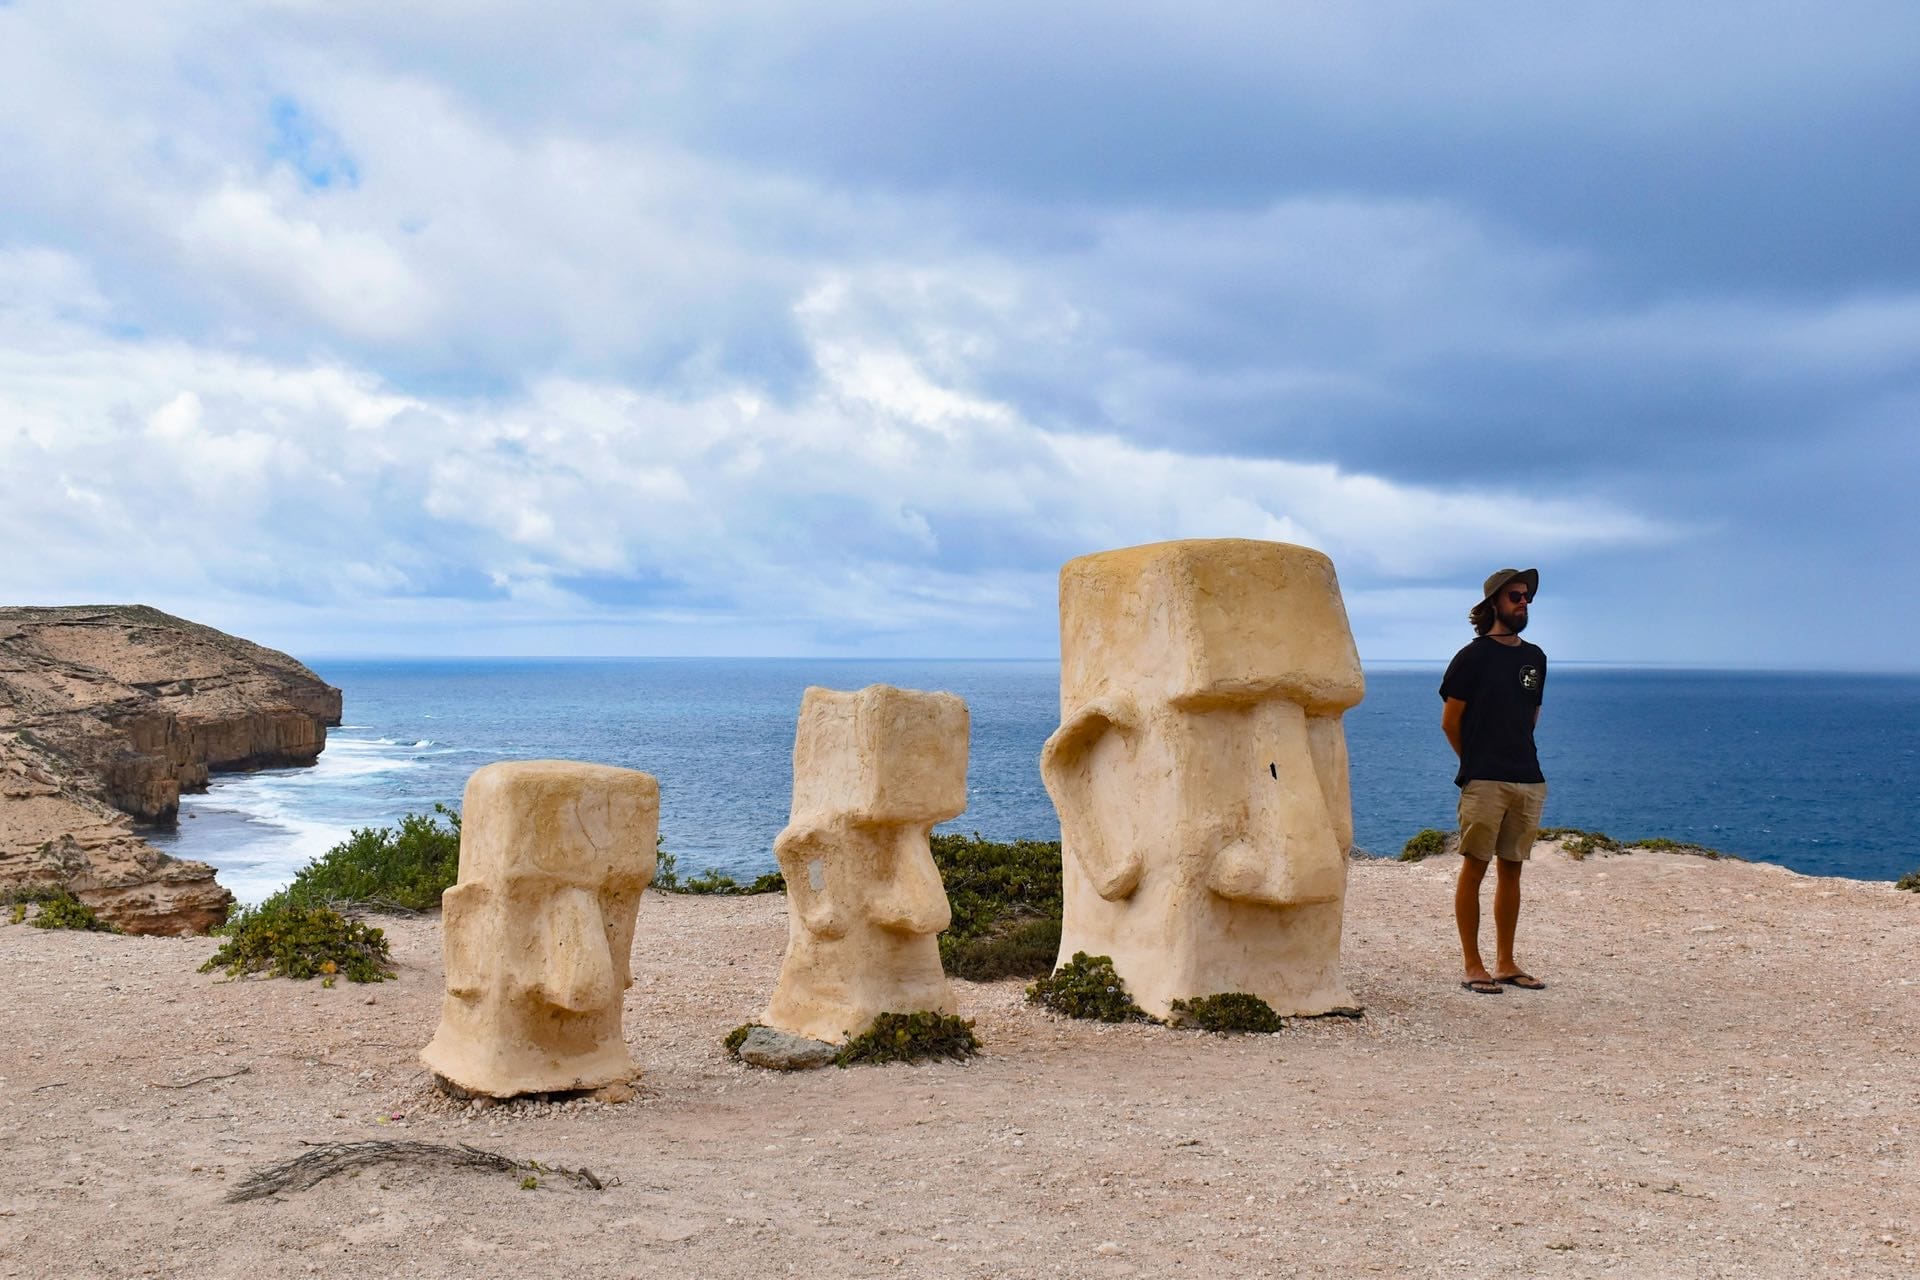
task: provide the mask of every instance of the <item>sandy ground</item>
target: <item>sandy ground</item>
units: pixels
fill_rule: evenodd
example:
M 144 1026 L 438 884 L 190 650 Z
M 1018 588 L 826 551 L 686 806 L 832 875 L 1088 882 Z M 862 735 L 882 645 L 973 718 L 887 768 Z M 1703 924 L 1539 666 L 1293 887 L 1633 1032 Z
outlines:
M 1552 987 L 1478 997 L 1456 988 L 1450 914 L 1452 862 L 1355 864 L 1348 903 L 1347 971 L 1367 1018 L 1298 1023 L 1273 1036 L 1236 1037 L 1058 1021 L 1023 1004 L 1019 983 L 956 984 L 987 1048 L 974 1062 L 772 1075 L 731 1062 L 718 1040 L 761 1008 L 784 948 L 784 898 L 644 900 L 626 1030 L 645 1075 L 635 1102 L 515 1105 L 477 1112 L 437 1094 L 414 1057 L 438 1019 L 439 929 L 432 919 L 392 924 L 400 979 L 374 988 L 219 979 L 194 972 L 213 942 L 0 930 L 0 1276 L 980 1276 L 1332 1275 L 1915 1276 L 1920 1254 L 1920 894 L 1762 867 L 1647 853 L 1574 862 L 1544 849 L 1528 872 L 1521 960 Z M 365 1138 L 459 1141 L 619 1179 L 600 1193 L 552 1180 L 532 1191 L 497 1173 L 388 1166 L 259 1202 L 223 1204 L 229 1186 L 313 1142 Z

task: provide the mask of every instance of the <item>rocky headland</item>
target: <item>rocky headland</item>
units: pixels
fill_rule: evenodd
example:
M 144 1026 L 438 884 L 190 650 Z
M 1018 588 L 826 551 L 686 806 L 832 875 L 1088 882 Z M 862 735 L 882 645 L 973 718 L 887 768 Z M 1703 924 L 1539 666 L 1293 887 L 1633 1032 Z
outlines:
M 340 723 L 341 694 L 290 656 L 145 606 L 0 607 L 0 894 L 64 887 L 124 931 L 153 934 L 200 933 L 223 919 L 233 900 L 205 863 L 173 859 L 141 838 L 137 824 L 172 824 L 183 792 L 205 790 L 210 773 L 312 764 L 326 744 L 326 727 Z

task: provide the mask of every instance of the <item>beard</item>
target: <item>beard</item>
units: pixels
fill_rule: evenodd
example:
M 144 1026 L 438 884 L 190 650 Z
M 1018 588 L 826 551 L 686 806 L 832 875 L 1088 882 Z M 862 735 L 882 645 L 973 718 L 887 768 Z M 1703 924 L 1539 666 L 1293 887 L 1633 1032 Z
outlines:
M 1517 635 L 1526 629 L 1528 619 L 1527 613 L 1510 611 L 1506 606 L 1496 606 L 1496 615 L 1499 621 L 1513 634 Z

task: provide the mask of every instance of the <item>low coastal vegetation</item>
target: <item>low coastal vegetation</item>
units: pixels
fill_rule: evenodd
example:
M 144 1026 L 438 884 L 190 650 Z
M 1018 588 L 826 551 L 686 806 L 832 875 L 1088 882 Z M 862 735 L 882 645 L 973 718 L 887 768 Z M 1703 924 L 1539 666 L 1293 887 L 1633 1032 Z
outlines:
M 439 909 L 441 894 L 457 881 L 461 814 L 443 804 L 435 804 L 433 814 L 407 814 L 396 827 L 355 829 L 348 838 L 302 868 L 288 886 L 270 897 L 262 905 L 382 912 L 415 913 Z
M 324 906 L 300 905 L 271 899 L 256 907 L 241 909 L 218 931 L 223 940 L 219 949 L 199 968 L 201 972 L 220 970 L 233 977 L 256 973 L 302 980 L 319 977 L 325 986 L 332 986 L 339 975 L 354 983 L 378 982 L 394 977 L 391 953 L 383 931 Z
M 1430 856 L 1437 856 L 1448 852 L 1449 833 L 1428 827 L 1418 832 L 1405 843 L 1398 860 L 1404 862 L 1416 862 Z
M 48 886 L 25 886 L 9 891 L 4 900 L 8 905 L 10 922 L 17 924 L 24 922 L 41 929 L 59 929 L 120 934 L 120 929 L 100 917 L 94 910 L 64 888 Z
M 1286 1024 L 1280 1015 L 1260 997 L 1245 992 L 1233 992 L 1200 997 L 1190 1000 L 1175 1000 L 1171 1006 L 1173 1025 L 1188 1026 L 1219 1034 L 1246 1033 L 1270 1033 L 1282 1030 Z
M 935 834 L 930 841 L 933 859 L 945 886 L 953 920 L 940 939 L 941 959 L 948 974 L 975 982 L 1012 977 L 1039 977 L 1050 973 L 1059 952 L 1063 903 L 1060 841 L 990 841 L 975 833 L 970 836 Z
M 439 908 L 441 894 L 457 880 L 460 827 L 460 813 L 437 803 L 432 814 L 409 814 L 396 827 L 354 829 L 349 837 L 303 867 L 288 885 L 256 906 L 240 908 L 216 932 L 224 941 L 200 972 L 222 971 L 233 977 L 255 973 L 301 980 L 317 978 L 330 987 L 339 976 L 356 983 L 378 982 L 394 976 L 390 948 L 383 931 L 349 915 L 363 912 L 420 913 Z
M 864 1032 L 848 1041 L 831 1059 L 834 1065 L 844 1066 L 945 1059 L 958 1060 L 972 1056 L 980 1049 L 972 1021 L 931 1011 L 907 1013 L 880 1013 Z M 743 1045 L 760 1024 L 747 1023 L 734 1028 L 721 1042 L 729 1055 L 738 1059 Z M 761 1065 L 770 1065 L 759 1059 L 754 1060 Z
M 1155 1020 L 1134 1002 L 1108 956 L 1090 956 L 1084 952 L 1077 953 L 1056 971 L 1031 984 L 1026 991 L 1027 1001 L 1068 1017 L 1112 1023 L 1132 1021 L 1150 1022 Z
M 1654 837 L 1631 841 L 1627 848 L 1702 857 L 1713 860 L 1747 861 L 1739 855 L 1688 842 L 1680 842 L 1661 837 Z
M 1628 853 L 1636 850 L 1702 857 L 1715 860 L 1745 861 L 1737 855 L 1688 842 L 1678 841 L 1663 837 L 1651 837 L 1628 840 L 1617 840 L 1602 832 L 1569 827 L 1550 827 L 1539 829 L 1538 838 L 1542 840 L 1557 840 L 1568 855 L 1578 861 L 1595 852 Z
M 960 1060 L 973 1056 L 980 1047 L 973 1030 L 974 1023 L 956 1016 L 927 1011 L 909 1013 L 881 1013 L 861 1035 L 851 1039 L 834 1058 L 835 1065 L 842 1066 L 941 1059 Z
M 930 837 L 931 854 L 948 896 L 953 920 L 939 940 L 942 962 L 949 975 L 977 982 L 1048 974 L 1058 954 L 1062 915 L 1061 847 L 1059 841 L 993 841 L 974 835 L 936 834 Z M 674 853 L 660 849 L 653 887 L 669 893 L 737 895 L 785 891 L 785 879 L 777 870 L 744 883 L 713 869 L 691 878 L 681 877 Z
M 1602 832 L 1584 830 L 1571 827 L 1547 827 L 1538 829 L 1537 840 L 1558 841 L 1566 854 L 1576 860 L 1580 860 L 1595 852 L 1621 852 L 1623 845 Z
M 1920 868 L 1896 880 L 1896 888 L 1920 893 Z
M 1688 842 L 1677 841 L 1663 837 L 1650 837 L 1627 841 L 1617 840 L 1602 832 L 1570 827 L 1544 827 L 1536 833 L 1539 840 L 1560 842 L 1563 852 L 1578 861 L 1596 852 L 1625 853 L 1639 850 L 1736 861 L 1744 861 L 1737 855 Z M 1428 828 L 1420 831 L 1408 840 L 1399 856 L 1401 862 L 1415 862 L 1452 851 L 1454 838 L 1451 832 Z
M 677 855 L 663 848 L 664 836 L 656 840 L 656 868 L 651 887 L 661 892 L 680 894 L 732 896 L 784 892 L 786 887 L 784 876 L 778 871 L 763 874 L 743 884 L 730 875 L 711 869 L 696 876 L 683 878 L 678 871 Z
M 442 893 L 457 882 L 461 815 L 445 804 L 435 804 L 433 812 L 403 816 L 397 828 L 357 829 L 350 837 L 304 867 L 289 886 L 268 901 L 296 905 L 319 905 L 370 912 L 423 912 L 438 909 Z M 743 895 L 785 891 L 784 878 L 777 870 L 744 883 L 714 869 L 687 878 L 678 873 L 677 856 L 663 847 L 665 837 L 656 837 L 656 872 L 651 886 L 663 892 L 699 895 Z

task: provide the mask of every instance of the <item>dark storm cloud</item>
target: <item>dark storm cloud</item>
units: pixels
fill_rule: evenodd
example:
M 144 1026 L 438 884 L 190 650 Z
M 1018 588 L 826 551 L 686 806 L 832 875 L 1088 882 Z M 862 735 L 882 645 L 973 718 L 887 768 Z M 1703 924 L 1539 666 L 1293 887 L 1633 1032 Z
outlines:
M 1920 289 L 1920 167 L 1898 161 L 1920 109 L 1920 11 L 1889 4 L 1821 10 L 1742 6 L 1409 8 L 1395 25 L 1352 7 L 1214 5 L 1178 15 L 1143 5 L 1067 10 L 853 5 L 781 21 L 745 46 L 693 43 L 707 59 L 684 95 L 661 94 L 682 135 L 771 167 L 859 189 L 943 195 L 969 234 L 1054 280 L 1094 328 L 1083 345 L 1008 352 L 971 370 L 976 387 L 1051 425 L 1116 432 L 1152 445 L 1326 460 L 1406 478 L 1468 479 L 1504 455 L 1535 479 L 1710 466 L 1728 447 L 1787 448 L 1913 384 L 1913 366 L 1849 377 L 1781 362 L 1765 329 L 1794 316 L 1747 318 L 1739 308 L 1818 314 L 1856 297 Z M 1274 241 L 1302 229 L 1270 211 L 1290 201 L 1325 201 L 1329 216 L 1294 246 Z M 1698 304 L 1682 342 L 1662 343 L 1662 315 Z M 1886 317 L 1881 341 L 1915 336 L 1911 314 Z M 1372 219 L 1379 234 L 1344 234 Z
M 1367 6 L 1213 4 L 1176 11 L 1160 6 L 849 6 L 772 24 L 761 40 L 711 48 L 712 65 L 671 103 L 689 133 L 776 166 L 824 171 L 849 184 L 1019 194 L 1036 204 L 1255 208 L 1294 191 L 1440 198 L 1495 215 L 1549 242 L 1577 241 L 1611 260 L 1622 288 L 1863 286 L 1920 271 L 1920 240 L 1896 233 L 1920 212 L 1920 171 L 1890 146 L 1920 118 L 1920 12 L 1903 5 L 1396 6 L 1390 16 Z

